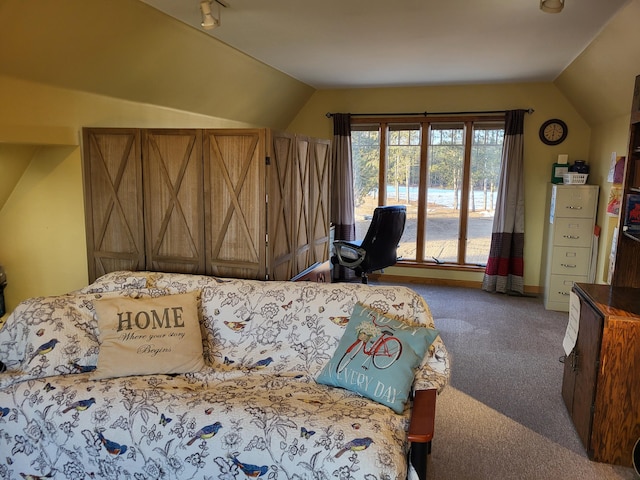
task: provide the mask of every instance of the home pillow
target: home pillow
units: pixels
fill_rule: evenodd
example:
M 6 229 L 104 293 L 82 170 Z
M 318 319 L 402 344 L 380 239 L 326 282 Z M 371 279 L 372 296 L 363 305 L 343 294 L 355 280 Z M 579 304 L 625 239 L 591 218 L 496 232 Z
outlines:
M 154 289 L 127 290 L 113 292 L 95 293 L 73 293 L 56 296 L 31 298 L 21 302 L 7 318 L 4 326 L 0 331 L 0 361 L 6 365 L 8 371 L 23 379 L 32 378 L 41 378 L 58 375 L 90 372 L 96 367 L 99 349 L 97 321 L 93 303 L 104 298 L 148 298 L 165 295 L 166 291 Z
M 344 333 L 330 362 L 326 365 L 316 379 L 318 383 L 347 389 L 390 407 L 397 413 L 403 412 L 414 378 L 415 370 L 419 365 L 438 334 L 436 330 L 389 317 L 378 311 L 358 303 L 354 308 Z
M 168 295 L 150 299 L 133 299 L 111 298 L 95 302 L 99 330 L 100 348 L 96 370 L 91 377 L 97 379 L 134 375 L 184 373 L 202 370 L 204 366 L 202 340 L 197 303 L 198 291 L 181 294 Z

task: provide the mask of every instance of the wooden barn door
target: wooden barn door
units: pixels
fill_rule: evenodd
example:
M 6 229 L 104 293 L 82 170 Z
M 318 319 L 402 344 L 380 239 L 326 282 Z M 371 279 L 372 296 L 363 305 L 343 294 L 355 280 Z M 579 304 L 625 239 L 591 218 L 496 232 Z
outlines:
M 145 265 L 143 211 L 142 172 L 140 144 L 140 129 L 83 129 L 83 170 L 85 190 L 85 216 L 86 222 L 89 283 L 110 271 L 143 269 Z
M 310 235 L 310 175 L 309 140 L 304 137 L 296 137 L 295 146 L 295 156 L 296 154 L 293 183 L 293 190 L 297 192 L 297 200 L 293 206 L 293 224 L 294 232 L 293 236 L 295 252 L 295 261 L 296 269 L 295 274 L 299 273 L 309 266 L 313 263 Z
M 297 272 L 295 268 L 293 229 L 293 208 L 299 196 L 298 192 L 292 188 L 292 182 L 294 171 L 294 145 L 295 137 L 289 133 L 271 133 L 270 146 L 270 161 L 267 167 L 268 179 L 268 202 L 267 221 L 268 243 L 268 272 L 270 280 L 290 280 Z
M 157 130 L 144 130 L 142 136 L 145 207 L 145 234 L 146 270 L 157 271 L 200 274 L 205 274 L 204 235 L 203 175 L 202 154 L 202 130 L 183 130 L 159 129 Z
M 310 239 L 313 246 L 313 262 L 323 262 L 329 259 L 330 251 L 330 210 L 329 206 L 330 196 L 329 190 L 331 145 L 329 140 L 309 139 L 310 189 L 310 224 L 311 228 Z
M 206 270 L 208 274 L 225 277 L 266 279 L 266 201 L 265 195 L 266 132 L 262 129 L 220 130 L 204 130 L 204 143 Z

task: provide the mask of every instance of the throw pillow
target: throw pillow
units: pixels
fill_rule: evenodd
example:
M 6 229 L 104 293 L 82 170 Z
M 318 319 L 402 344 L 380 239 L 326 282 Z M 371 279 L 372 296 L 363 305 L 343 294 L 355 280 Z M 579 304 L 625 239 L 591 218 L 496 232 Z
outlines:
M 204 366 L 202 341 L 197 302 L 198 291 L 182 294 L 168 295 L 150 299 L 134 299 L 112 298 L 96 301 L 95 306 L 98 322 L 100 345 L 97 368 L 92 377 L 96 379 L 134 375 L 184 373 L 202 370 Z
M 32 298 L 21 302 L 7 318 L 4 328 L 0 330 L 0 360 L 7 366 L 7 370 L 21 376 L 22 379 L 41 378 L 58 375 L 91 372 L 96 366 L 99 350 L 97 321 L 94 306 L 95 301 L 106 298 L 150 298 L 168 294 L 165 290 L 149 289 L 126 289 L 112 292 L 92 293 L 82 293 L 74 292 L 64 295 Z
M 397 413 L 402 413 L 410 392 L 416 370 L 438 334 L 437 330 L 413 324 L 387 316 L 380 312 L 358 303 L 354 308 L 344 333 L 330 362 L 325 366 L 316 380 L 320 383 L 347 389 L 390 407 Z
M 94 282 L 81 290 L 82 293 L 97 293 L 113 291 L 118 291 L 126 289 L 143 289 L 152 286 L 147 283 L 147 272 L 119 271 L 114 271 L 103 275 L 95 280 Z

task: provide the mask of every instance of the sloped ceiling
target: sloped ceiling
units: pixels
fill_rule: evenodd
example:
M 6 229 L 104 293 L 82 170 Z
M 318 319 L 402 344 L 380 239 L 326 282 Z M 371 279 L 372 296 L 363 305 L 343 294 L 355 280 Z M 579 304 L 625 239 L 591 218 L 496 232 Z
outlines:
M 187 25 L 148 5 L 164 2 L 182 6 L 196 4 L 198 0 L 110 0 L 106 3 L 81 0 L 39 0 L 36 13 L 31 3 L 20 0 L 0 0 L 0 73 L 53 85 L 231 119 L 259 126 L 286 127 L 313 93 L 314 88 L 225 44 L 197 27 Z M 548 42 L 565 48 L 568 44 L 576 57 L 554 82 L 591 125 L 627 113 L 636 67 L 640 62 L 640 44 L 636 38 L 635 20 L 640 17 L 640 0 L 595 1 L 593 9 L 584 1 L 567 0 L 565 11 L 557 15 L 542 14 L 537 8 L 538 0 L 521 0 L 504 7 L 504 2 L 478 2 L 486 12 L 492 12 L 504 25 L 509 24 L 509 15 L 535 15 L 534 31 L 522 35 L 537 53 L 534 58 L 551 57 L 553 66 L 534 74 L 527 65 L 534 57 L 521 53 L 516 60 L 506 55 L 511 68 L 553 80 L 559 66 L 558 49 L 551 48 Z M 458 43 L 469 30 L 477 33 L 475 39 L 487 37 L 464 23 L 476 21 L 466 8 L 465 13 L 456 15 L 454 25 L 437 37 L 440 63 L 432 62 L 424 82 L 451 80 L 450 84 L 482 80 L 483 62 L 477 63 L 488 48 L 474 48 L 473 39 Z M 390 9 L 395 12 L 375 32 L 388 43 L 384 49 L 366 48 L 353 40 L 340 43 L 345 56 L 351 43 L 365 52 L 391 57 L 427 60 L 433 49 L 418 48 L 417 40 L 404 48 L 391 48 L 394 29 L 407 30 L 391 5 L 374 2 L 363 18 L 381 21 Z M 223 11 L 223 26 L 211 32 L 223 39 L 229 34 L 222 30 L 245 5 L 271 21 L 289 0 L 279 0 L 270 6 L 254 0 L 227 0 L 231 7 Z M 354 60 L 330 69 L 321 43 L 308 52 L 292 55 L 292 66 L 314 64 L 336 76 L 352 66 L 364 67 Z M 411 2 L 399 12 L 410 13 L 430 9 L 425 22 L 441 17 L 437 13 L 443 2 Z M 272 36 L 261 42 L 277 52 L 300 48 L 301 42 L 276 42 Z M 568 18 L 587 26 L 581 33 L 584 44 L 577 47 L 571 33 L 574 27 L 564 28 Z M 344 83 L 369 83 L 375 80 L 360 71 L 357 80 L 347 71 Z M 245 25 L 242 30 L 246 42 L 260 43 L 260 31 L 254 33 Z M 493 60 L 485 65 L 497 70 L 502 46 L 489 49 Z M 406 83 L 400 76 L 401 69 L 383 61 L 381 69 Z M 295 30 L 301 26 L 279 25 L 275 22 L 268 27 L 274 30 Z M 351 17 L 327 28 L 335 33 L 337 26 L 354 19 L 359 10 L 354 7 Z M 449 11 L 462 0 L 457 0 L 440 10 L 454 15 L 461 10 Z M 455 49 L 461 46 L 473 55 L 465 58 Z M 555 30 L 552 36 L 542 35 L 550 25 Z M 319 32 L 305 32 L 305 39 L 314 38 Z M 485 34 L 504 34 L 504 27 Z M 431 77 L 448 71 L 449 77 Z M 495 81 L 506 81 L 513 77 L 503 76 Z M 602 28 L 591 43 L 591 36 Z M 294 10 L 285 19 L 291 21 Z M 321 84 L 330 80 L 317 80 Z
M 347 88 L 553 81 L 585 47 L 628 0 L 566 0 L 563 12 L 556 14 L 541 12 L 538 0 L 326 0 L 313 2 L 297 0 L 221 0 L 228 8 L 220 8 L 218 3 L 211 4 L 214 14 L 220 9 L 221 25 L 206 33 L 269 65 L 316 88 Z M 201 31 L 200 0 L 141 0 Z
M 180 22 L 137 0 L 111 0 L 107 2 L 79 0 L 38 0 L 37 4 L 20 0 L 0 0 L 0 74 L 67 88 L 244 122 L 252 125 L 285 128 L 311 95 L 314 89 Z
M 638 23 L 640 16 L 640 0 L 634 0 L 624 7 L 611 21 L 596 38 L 571 64 L 554 82 L 585 120 L 592 126 L 602 123 L 614 118 L 630 114 L 635 77 L 640 74 L 640 42 L 637 37 Z

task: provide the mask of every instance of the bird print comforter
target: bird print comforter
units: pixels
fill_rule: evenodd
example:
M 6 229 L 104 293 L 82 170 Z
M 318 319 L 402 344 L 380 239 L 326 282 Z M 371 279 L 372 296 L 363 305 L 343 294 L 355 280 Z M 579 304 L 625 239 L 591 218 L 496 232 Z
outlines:
M 68 479 L 298 479 L 406 479 L 407 430 L 411 407 L 401 414 L 352 392 L 315 383 L 315 378 L 334 352 L 356 301 L 434 327 L 425 301 L 408 288 L 299 282 L 264 282 L 189 275 L 140 272 L 113 272 L 81 290 L 65 295 L 26 300 L 11 314 L 0 332 L 0 359 L 9 369 L 0 375 L 0 479 L 43 478 Z M 91 380 L 99 348 L 93 300 L 111 295 L 132 297 L 165 295 L 199 290 L 205 369 L 187 374 L 130 376 Z M 449 364 L 445 348 L 439 336 L 416 374 L 415 388 L 443 388 L 449 379 Z

